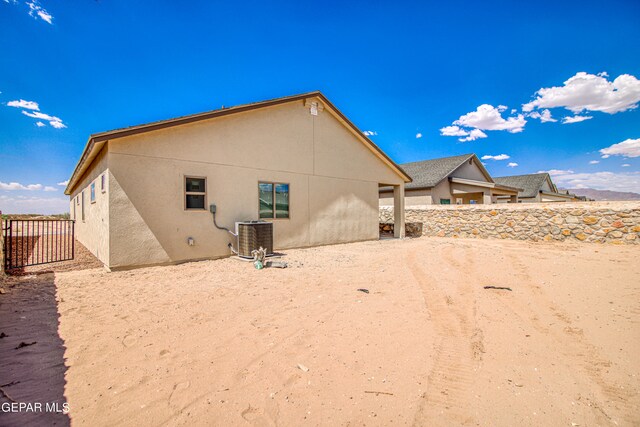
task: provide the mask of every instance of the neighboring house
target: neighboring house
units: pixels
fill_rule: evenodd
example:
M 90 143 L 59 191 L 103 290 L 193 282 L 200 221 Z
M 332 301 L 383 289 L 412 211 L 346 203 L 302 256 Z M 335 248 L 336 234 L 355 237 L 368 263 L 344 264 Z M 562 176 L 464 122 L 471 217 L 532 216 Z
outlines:
M 413 181 L 405 186 L 405 206 L 413 206 L 439 204 L 485 204 L 496 203 L 499 197 L 505 197 L 512 202 L 517 202 L 517 196 L 519 189 L 511 186 L 499 184 L 494 181 L 475 154 L 466 154 L 457 156 L 401 164 L 402 169 L 410 175 Z M 380 188 L 380 206 L 389 206 L 394 205 L 393 188 Z
M 90 137 L 65 191 L 70 198 L 77 239 L 110 269 L 177 263 L 190 260 L 208 259 L 230 255 L 228 243 L 234 242 L 231 235 L 214 227 L 210 204 L 217 205 L 216 224 L 233 229 L 235 222 L 260 219 L 274 223 L 274 249 L 281 249 L 377 239 L 379 235 L 378 190 L 380 186 L 393 186 L 397 200 L 403 204 L 405 183 L 411 181 L 410 177 L 359 130 L 319 91 L 289 97 L 229 108 L 96 134 Z M 404 209 L 395 210 L 396 237 L 404 234 Z
M 496 182 L 504 185 L 521 188 L 523 190 L 518 194 L 519 202 L 568 202 L 577 201 L 577 197 L 567 191 L 559 192 L 548 173 L 537 173 L 533 174 L 499 177 L 495 178 Z M 499 201 L 503 202 L 506 201 L 502 199 Z

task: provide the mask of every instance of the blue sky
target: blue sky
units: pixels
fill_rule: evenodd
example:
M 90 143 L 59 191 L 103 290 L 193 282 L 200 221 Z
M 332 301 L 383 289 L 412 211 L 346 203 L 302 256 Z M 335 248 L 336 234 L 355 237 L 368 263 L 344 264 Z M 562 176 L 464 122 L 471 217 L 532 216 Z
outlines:
M 67 180 L 90 133 L 317 89 L 323 91 L 360 129 L 374 132 L 371 138 L 398 163 L 473 152 L 481 156 L 510 156 L 484 160 L 493 176 L 553 170 L 558 184 L 640 192 L 640 108 L 635 108 L 640 99 L 640 1 L 433 2 L 253 2 L 81 0 L 72 2 L 57 0 L 0 0 L 0 210 L 7 212 L 56 212 L 68 209 L 61 182 Z

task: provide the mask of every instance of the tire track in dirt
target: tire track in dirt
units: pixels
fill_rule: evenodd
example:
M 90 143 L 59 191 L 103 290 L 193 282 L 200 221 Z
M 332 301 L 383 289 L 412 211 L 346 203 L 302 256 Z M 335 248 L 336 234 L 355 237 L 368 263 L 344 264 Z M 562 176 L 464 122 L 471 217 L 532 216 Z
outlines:
M 410 252 L 406 259 L 407 266 L 422 290 L 437 337 L 434 366 L 427 379 L 427 389 L 423 394 L 414 418 L 413 426 L 430 425 L 462 425 L 475 423 L 475 415 L 468 406 L 475 374 L 474 367 L 484 351 L 482 340 L 482 331 L 475 326 L 475 304 L 460 305 L 462 301 L 474 301 L 463 295 L 473 291 L 470 286 L 470 275 L 465 271 L 473 271 L 473 260 L 466 255 L 464 261 L 468 266 L 464 269 L 460 269 L 459 252 L 466 252 L 450 245 L 443 249 L 444 264 L 454 268 L 445 269 L 441 263 L 434 269 L 425 268 L 426 260 L 419 260 L 416 252 Z M 451 292 L 442 287 L 444 283 L 457 283 L 464 284 Z M 451 280 L 451 275 L 463 275 L 462 280 Z M 440 272 L 448 270 L 446 277 L 439 277 Z
M 506 254 L 511 264 L 516 267 L 516 275 L 530 284 L 529 289 L 535 298 L 539 300 L 535 305 L 538 309 L 547 307 L 552 316 L 559 320 L 563 326 L 561 331 L 546 328 L 546 335 L 556 342 L 554 347 L 566 358 L 579 354 L 583 356 L 581 365 L 567 366 L 573 371 L 573 375 L 578 378 L 588 378 L 600 387 L 603 393 L 609 401 L 609 405 L 599 402 L 596 396 L 591 394 L 587 399 L 590 403 L 596 418 L 609 423 L 613 421 L 611 415 L 603 408 L 612 405 L 621 413 L 631 413 L 635 410 L 634 397 L 629 391 L 607 381 L 602 373 L 611 366 L 611 362 L 601 355 L 597 348 L 587 340 L 581 328 L 573 326 L 570 314 L 551 300 L 544 292 L 540 285 L 535 284 L 521 259 L 522 255 L 510 250 Z M 516 307 L 512 305 L 510 309 L 515 313 L 522 315 L 531 309 L 523 305 Z M 579 369 L 583 372 L 575 372 L 575 368 Z

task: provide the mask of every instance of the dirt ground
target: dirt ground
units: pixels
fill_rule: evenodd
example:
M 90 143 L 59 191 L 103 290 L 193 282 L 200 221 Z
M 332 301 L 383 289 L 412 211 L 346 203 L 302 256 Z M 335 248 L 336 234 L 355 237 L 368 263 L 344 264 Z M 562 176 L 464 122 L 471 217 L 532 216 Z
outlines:
M 422 238 L 406 240 L 388 240 L 287 251 L 288 269 L 254 270 L 251 263 L 228 259 L 110 273 L 100 269 L 48 273 L 11 278 L 4 286 L 7 292 L 0 296 L 0 332 L 9 336 L 0 339 L 0 401 L 43 401 L 69 404 L 69 414 L 0 414 L 0 425 L 55 422 L 59 425 L 316 425 L 443 425 L 510 425 L 623 426 L 640 425 L 640 275 L 638 246 Z

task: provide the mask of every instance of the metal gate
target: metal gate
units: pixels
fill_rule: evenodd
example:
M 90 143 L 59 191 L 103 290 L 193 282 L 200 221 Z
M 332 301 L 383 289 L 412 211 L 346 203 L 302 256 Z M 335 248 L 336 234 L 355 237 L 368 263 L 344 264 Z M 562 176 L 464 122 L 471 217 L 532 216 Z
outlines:
M 6 271 L 37 265 L 69 260 L 74 258 L 75 241 L 74 236 L 74 220 L 5 220 L 4 225 L 4 265 Z

